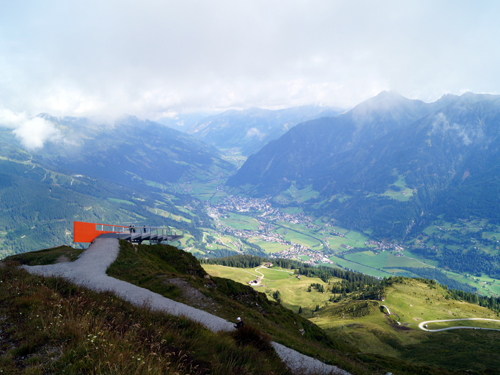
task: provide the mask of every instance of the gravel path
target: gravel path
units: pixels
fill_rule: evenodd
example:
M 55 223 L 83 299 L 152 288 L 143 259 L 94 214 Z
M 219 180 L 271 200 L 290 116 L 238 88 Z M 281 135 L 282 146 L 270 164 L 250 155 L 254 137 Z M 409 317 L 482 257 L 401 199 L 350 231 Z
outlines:
M 148 305 L 152 310 L 164 311 L 172 315 L 186 317 L 203 325 L 214 332 L 234 330 L 234 325 L 224 319 L 182 303 L 177 302 L 145 289 L 123 281 L 107 276 L 105 271 L 114 261 L 117 257 L 119 252 L 119 241 L 115 238 L 106 238 L 100 235 L 75 262 L 67 263 L 61 263 L 43 266 L 22 266 L 30 273 L 47 276 L 60 276 L 70 280 L 76 284 L 98 291 L 111 291 L 122 298 L 138 306 Z M 284 363 L 295 373 L 305 374 L 312 373 L 349 375 L 349 373 L 334 366 L 327 365 L 321 362 L 275 342 L 271 343 Z
M 488 328 L 477 327 L 469 326 L 456 326 L 439 329 L 429 329 L 424 327 L 426 324 L 431 323 L 453 322 L 456 321 L 472 321 L 476 320 L 485 321 L 489 321 L 500 322 L 500 320 L 484 318 L 463 318 L 461 319 L 457 319 L 437 320 L 425 321 L 421 322 L 418 326 L 422 330 L 430 332 L 438 332 L 455 329 L 468 329 L 483 330 L 496 331 L 500 331 L 500 329 Z

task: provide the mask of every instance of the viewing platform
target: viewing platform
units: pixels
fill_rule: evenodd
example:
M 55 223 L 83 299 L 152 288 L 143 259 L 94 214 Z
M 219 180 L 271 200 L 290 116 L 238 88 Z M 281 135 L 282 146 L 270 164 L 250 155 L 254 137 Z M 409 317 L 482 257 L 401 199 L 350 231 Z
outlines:
M 183 238 L 183 234 L 176 231 L 170 228 L 154 227 L 142 227 L 124 226 L 82 222 L 74 221 L 73 234 L 73 243 L 89 243 L 99 236 L 110 238 L 116 238 L 125 240 L 134 243 L 141 243 L 144 241 L 148 241 L 151 243 L 172 242 Z

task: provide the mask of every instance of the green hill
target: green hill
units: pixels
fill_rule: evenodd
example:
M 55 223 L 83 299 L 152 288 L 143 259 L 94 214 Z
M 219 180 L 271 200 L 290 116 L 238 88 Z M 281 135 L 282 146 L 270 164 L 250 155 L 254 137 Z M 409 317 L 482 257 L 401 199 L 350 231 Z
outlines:
M 381 300 L 372 298 L 358 290 L 343 295 L 336 286 L 342 281 L 338 278 L 330 278 L 326 281 L 319 278 L 302 275 L 300 280 L 293 274 L 288 274 L 284 278 L 280 268 L 273 271 L 274 267 L 265 271 L 265 276 L 255 289 L 266 293 L 269 298 L 278 297 L 282 305 L 297 311 L 300 307 L 301 315 L 327 332 L 331 337 L 358 348 L 362 354 L 372 358 L 381 356 L 400 360 L 415 365 L 423 365 L 438 369 L 446 369 L 452 372 L 470 370 L 474 373 L 490 373 L 500 366 L 498 356 L 500 332 L 473 330 L 454 330 L 443 332 L 424 332 L 418 328 L 418 324 L 423 321 L 467 318 L 479 318 L 500 319 L 499 314 L 486 307 L 480 306 L 476 303 L 469 303 L 447 288 L 426 279 L 392 278 L 380 281 L 383 290 L 380 294 Z M 246 281 L 251 275 L 263 270 L 256 267 L 244 268 L 205 264 L 204 268 L 212 275 L 218 275 L 240 281 Z M 500 322 L 472 321 L 463 322 L 429 323 L 429 329 L 436 329 L 448 326 L 458 326 L 462 325 L 500 329 Z M 393 315 L 387 315 L 381 306 L 387 306 Z M 378 358 L 382 362 L 387 359 Z
M 205 373 L 288 374 L 287 370 L 266 343 L 266 337 L 356 374 L 383 374 L 394 371 L 400 374 L 447 374 L 447 370 L 413 364 L 397 358 L 361 352 L 347 340 L 330 335 L 309 320 L 289 310 L 249 287 L 227 279 L 208 276 L 195 258 L 190 254 L 170 246 L 134 246 L 122 241 L 119 256 L 108 270 L 108 274 L 141 286 L 230 320 L 243 315 L 247 327 L 252 327 L 248 334 L 212 333 L 201 326 L 184 319 L 149 311 L 147 307 L 137 308 L 109 293 L 96 293 L 74 285 L 60 278 L 44 278 L 31 275 L 16 267 L 16 261 L 31 264 L 51 263 L 61 255 L 65 255 L 74 250 L 63 248 L 18 255 L 0 262 L 0 312 L 4 318 L 0 323 L 3 334 L 0 344 L 0 369 L 8 373 L 131 373 Z
M 150 226 L 170 226 L 188 232 L 191 237 L 202 237 L 195 224 L 204 219 L 209 226 L 209 221 L 204 213 L 193 208 L 194 213 L 183 211 L 179 208 L 186 204 L 196 208 L 197 202 L 188 196 L 162 194 L 153 189 L 127 188 L 106 180 L 80 175 L 65 174 L 45 167 L 30 159 L 26 160 L 27 155 L 17 148 L 18 154 L 1 150 L 0 159 L 0 258 L 13 254 L 64 244 L 72 244 L 73 221 L 81 221 L 127 225 L 132 222 L 138 225 L 146 224 Z M 9 154 L 11 158 L 1 156 Z

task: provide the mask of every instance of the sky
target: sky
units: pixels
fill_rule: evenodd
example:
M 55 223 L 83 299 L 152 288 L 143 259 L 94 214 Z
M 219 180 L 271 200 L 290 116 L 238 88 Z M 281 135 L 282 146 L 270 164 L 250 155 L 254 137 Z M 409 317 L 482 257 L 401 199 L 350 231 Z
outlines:
M 459 95 L 467 91 L 500 94 L 500 27 L 498 21 L 500 2 L 496 1 L 422 0 L 415 1 L 297 0 L 162 1 L 144 0 L 27 1 L 17 0 L 0 2 L 0 121 L 20 132 L 21 125 L 39 113 L 48 113 L 55 116 L 78 116 L 115 118 L 129 114 L 152 120 L 184 113 L 207 112 L 258 107 L 275 109 L 303 105 L 324 105 L 348 108 L 385 90 L 394 90 L 409 98 L 433 101 L 448 93 Z

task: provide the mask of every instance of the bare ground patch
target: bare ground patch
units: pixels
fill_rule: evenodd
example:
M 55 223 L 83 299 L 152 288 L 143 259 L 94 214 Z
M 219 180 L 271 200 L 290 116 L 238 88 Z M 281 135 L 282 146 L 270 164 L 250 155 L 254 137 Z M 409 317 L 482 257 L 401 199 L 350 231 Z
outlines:
M 219 307 L 211 298 L 207 297 L 197 289 L 193 287 L 186 281 L 182 279 L 178 278 L 171 278 L 167 279 L 164 279 L 164 282 L 175 285 L 181 290 L 182 296 L 188 303 L 190 305 L 197 308 L 208 309 L 214 310 L 214 309 Z
M 59 256 L 55 262 L 56 263 L 65 263 L 70 262 L 70 260 L 66 255 L 63 255 Z

